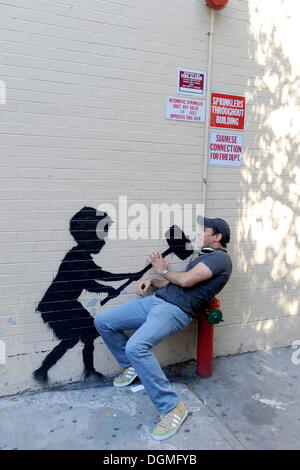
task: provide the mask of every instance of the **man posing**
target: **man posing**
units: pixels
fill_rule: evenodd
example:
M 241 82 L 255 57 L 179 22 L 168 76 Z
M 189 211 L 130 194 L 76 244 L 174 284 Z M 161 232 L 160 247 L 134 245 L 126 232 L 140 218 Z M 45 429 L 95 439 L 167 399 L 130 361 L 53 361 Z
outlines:
M 138 376 L 150 398 L 162 416 L 159 423 L 152 433 L 152 437 L 157 440 L 164 440 L 174 435 L 178 430 L 188 414 L 188 410 L 173 390 L 168 380 L 150 349 L 167 337 L 180 331 L 191 322 L 195 313 L 204 308 L 208 303 L 224 286 L 230 277 L 232 269 L 231 261 L 226 249 L 226 245 L 230 240 L 230 230 L 228 225 L 223 219 L 215 218 L 204 218 L 203 241 L 203 248 L 196 258 L 190 262 L 184 272 L 172 272 L 168 270 L 168 264 L 162 257 L 160 251 L 153 251 L 150 256 L 149 261 L 157 273 L 164 277 L 164 280 L 148 279 L 140 282 L 137 291 L 139 297 L 123 304 L 101 313 L 95 317 L 95 326 L 105 343 L 119 363 L 124 369 L 123 373 L 114 380 L 114 386 L 121 387 L 128 385 Z M 152 295 L 146 295 L 151 285 L 158 290 Z M 136 330 L 134 334 L 129 338 L 125 335 L 124 330 Z

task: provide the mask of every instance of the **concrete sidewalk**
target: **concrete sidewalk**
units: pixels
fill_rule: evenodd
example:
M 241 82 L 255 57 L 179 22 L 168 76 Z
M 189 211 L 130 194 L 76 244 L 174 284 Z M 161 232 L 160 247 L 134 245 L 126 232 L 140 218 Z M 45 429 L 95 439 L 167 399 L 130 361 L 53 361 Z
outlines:
M 214 375 L 208 379 L 197 377 L 194 363 L 184 364 L 164 368 L 174 388 L 189 409 L 189 416 L 177 434 L 166 441 L 154 441 L 150 434 L 157 423 L 159 415 L 144 390 L 134 391 L 139 382 L 121 390 L 112 387 L 112 379 L 106 379 L 96 384 L 75 384 L 39 392 L 31 392 L 0 398 L 0 448 L 4 450 L 15 449 L 26 450 L 30 449 L 110 450 L 191 450 L 300 449 L 300 367 L 291 358 L 296 349 L 282 348 L 266 352 L 247 353 L 214 359 Z

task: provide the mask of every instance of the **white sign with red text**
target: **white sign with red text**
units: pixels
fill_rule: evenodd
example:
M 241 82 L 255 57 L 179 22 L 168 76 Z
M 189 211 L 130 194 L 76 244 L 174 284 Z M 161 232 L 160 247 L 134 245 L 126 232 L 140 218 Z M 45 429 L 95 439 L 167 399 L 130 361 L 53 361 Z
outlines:
M 243 134 L 230 134 L 222 132 L 210 132 L 210 142 L 208 156 L 208 164 L 211 165 L 220 166 L 241 167 L 242 163 L 243 141 Z
M 166 97 L 166 119 L 177 120 L 192 122 L 205 122 L 205 100 L 196 100 L 192 98 Z

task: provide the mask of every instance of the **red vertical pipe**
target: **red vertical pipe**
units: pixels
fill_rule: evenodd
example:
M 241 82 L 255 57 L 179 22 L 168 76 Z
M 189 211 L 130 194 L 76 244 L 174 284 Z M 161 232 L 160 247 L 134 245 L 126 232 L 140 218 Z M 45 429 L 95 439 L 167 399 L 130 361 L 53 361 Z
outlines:
M 214 325 L 209 322 L 206 315 L 201 315 L 201 318 L 198 317 L 198 328 L 197 351 L 197 358 L 196 369 L 197 375 L 201 376 L 206 378 L 212 376 L 213 352 L 214 330 Z
M 214 309 L 220 309 L 220 303 L 219 299 L 218 299 L 215 297 L 210 301 L 209 306 L 209 310 Z

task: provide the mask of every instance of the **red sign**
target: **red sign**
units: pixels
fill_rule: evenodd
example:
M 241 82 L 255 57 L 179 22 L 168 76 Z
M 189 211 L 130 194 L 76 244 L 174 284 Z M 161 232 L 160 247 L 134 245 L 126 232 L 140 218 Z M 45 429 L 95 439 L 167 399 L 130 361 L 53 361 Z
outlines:
M 245 107 L 245 97 L 239 96 L 216 93 L 211 93 L 211 113 L 210 126 L 213 127 L 229 128 L 234 129 L 244 129 Z
M 206 73 L 204 72 L 187 69 L 178 69 L 178 79 L 177 92 L 187 94 L 195 94 L 205 96 L 205 83 Z

